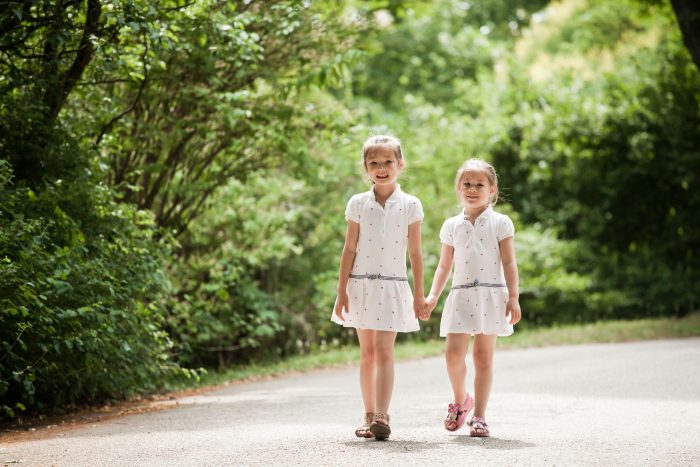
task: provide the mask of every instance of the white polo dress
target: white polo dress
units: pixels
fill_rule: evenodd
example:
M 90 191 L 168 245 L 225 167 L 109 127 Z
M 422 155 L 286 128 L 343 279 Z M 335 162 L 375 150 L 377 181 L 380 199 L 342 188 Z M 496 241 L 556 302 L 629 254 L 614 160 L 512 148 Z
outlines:
M 406 255 L 408 240 L 408 226 L 423 219 L 422 205 L 416 197 L 405 193 L 398 186 L 382 207 L 376 200 L 373 190 L 351 196 L 346 208 L 346 219 L 360 224 L 359 235 L 356 254 L 347 287 L 349 302 L 349 313 L 344 314 L 345 321 L 341 321 L 333 312 L 331 320 L 346 327 L 401 332 L 419 331 L 419 325 L 413 310 L 413 295 L 407 278 Z
M 490 205 L 479 215 L 472 226 L 464 212 L 447 219 L 440 230 L 441 243 L 454 247 L 454 271 L 451 289 L 443 309 L 440 327 L 440 336 L 445 337 L 450 333 L 485 334 L 489 335 L 508 336 L 513 333 L 513 326 L 508 322 L 510 317 L 506 318 L 505 313 L 508 296 L 500 254 L 499 241 L 514 235 L 514 225 L 508 216 L 495 212 Z

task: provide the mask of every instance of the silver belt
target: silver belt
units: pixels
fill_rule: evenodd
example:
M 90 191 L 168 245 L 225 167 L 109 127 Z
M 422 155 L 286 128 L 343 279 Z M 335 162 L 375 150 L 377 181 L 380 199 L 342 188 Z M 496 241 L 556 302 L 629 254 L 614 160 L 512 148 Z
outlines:
M 404 281 L 408 281 L 408 278 L 404 277 L 385 276 L 380 274 L 364 274 L 360 275 L 350 274 L 350 278 L 359 279 L 364 279 L 381 280 Z
M 477 279 L 472 282 L 464 284 L 453 286 L 451 290 L 458 289 L 463 289 L 477 287 L 495 287 L 493 288 L 507 287 L 507 285 L 503 283 L 487 283 L 479 282 Z

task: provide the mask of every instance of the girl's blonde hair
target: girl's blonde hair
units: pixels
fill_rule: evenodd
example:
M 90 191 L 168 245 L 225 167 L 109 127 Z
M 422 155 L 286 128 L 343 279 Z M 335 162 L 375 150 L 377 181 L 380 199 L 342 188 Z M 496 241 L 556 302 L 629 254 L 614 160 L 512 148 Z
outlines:
M 388 148 L 394 151 L 397 161 L 402 163 L 403 157 L 400 139 L 390 135 L 375 135 L 369 137 L 364 143 L 362 148 L 363 164 L 366 162 L 367 157 L 379 148 Z
M 495 186 L 496 190 L 489 200 L 492 205 L 496 205 L 499 196 L 498 181 L 498 177 L 493 166 L 485 161 L 480 159 L 473 158 L 464 162 L 457 172 L 455 180 L 455 188 L 458 200 L 462 202 L 460 195 L 460 189 L 464 175 L 468 172 L 480 172 L 486 175 L 491 185 Z

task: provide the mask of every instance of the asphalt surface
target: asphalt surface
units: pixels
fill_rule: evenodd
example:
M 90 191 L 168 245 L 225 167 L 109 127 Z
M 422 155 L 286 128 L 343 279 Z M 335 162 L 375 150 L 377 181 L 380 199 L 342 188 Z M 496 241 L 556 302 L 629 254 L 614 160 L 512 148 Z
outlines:
M 451 393 L 442 357 L 398 363 L 391 413 L 393 435 L 385 442 L 355 438 L 353 432 L 363 414 L 356 367 L 317 371 L 259 382 L 233 385 L 217 391 L 181 399 L 177 408 L 119 418 L 64 432 L 52 438 L 0 442 L 0 465 L 80 466 L 109 465 L 185 465 L 189 466 L 250 465 L 358 466 L 415 465 L 677 465 L 700 466 L 700 338 L 497 351 L 494 385 L 487 415 L 493 437 L 486 439 L 469 438 L 467 428 L 451 434 L 441 427 Z

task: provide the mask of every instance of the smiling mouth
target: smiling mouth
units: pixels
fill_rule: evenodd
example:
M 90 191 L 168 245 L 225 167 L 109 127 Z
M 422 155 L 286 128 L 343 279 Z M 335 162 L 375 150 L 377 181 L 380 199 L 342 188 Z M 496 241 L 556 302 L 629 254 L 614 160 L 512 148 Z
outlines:
M 388 179 L 389 177 L 389 175 L 377 175 L 376 178 L 379 179 L 383 180 L 384 179 Z

